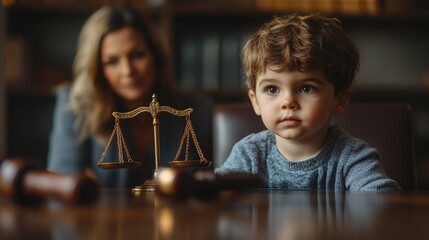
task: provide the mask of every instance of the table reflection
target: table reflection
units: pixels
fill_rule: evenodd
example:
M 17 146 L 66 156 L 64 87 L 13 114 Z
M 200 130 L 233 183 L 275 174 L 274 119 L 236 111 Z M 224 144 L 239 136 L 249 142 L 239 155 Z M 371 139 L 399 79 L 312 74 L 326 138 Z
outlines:
M 214 201 L 202 201 L 195 198 L 179 201 L 159 197 L 154 193 L 147 193 L 135 198 L 129 191 L 103 191 L 97 203 L 87 206 L 66 205 L 58 202 L 48 202 L 42 206 L 32 207 L 23 207 L 0 198 L 0 239 L 34 239 L 34 235 L 41 239 L 399 239 L 403 238 L 426 239 L 429 233 L 429 194 L 398 194 L 327 192 L 296 192 L 264 190 L 241 192 L 222 192 Z

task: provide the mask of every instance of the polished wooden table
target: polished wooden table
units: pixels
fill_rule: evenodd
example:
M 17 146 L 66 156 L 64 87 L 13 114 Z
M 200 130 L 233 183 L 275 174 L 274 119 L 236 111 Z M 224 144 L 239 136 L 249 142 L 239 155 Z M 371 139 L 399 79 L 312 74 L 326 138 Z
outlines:
M 25 207 L 0 198 L 0 239 L 165 239 L 429 239 L 429 193 L 347 193 L 265 190 L 255 190 L 239 192 L 222 192 L 214 201 L 205 201 L 194 198 L 178 201 L 165 198 L 153 193 L 145 193 L 140 196 L 133 196 L 130 191 L 102 190 L 99 199 L 92 205 L 71 205 L 53 201 L 34 207 Z

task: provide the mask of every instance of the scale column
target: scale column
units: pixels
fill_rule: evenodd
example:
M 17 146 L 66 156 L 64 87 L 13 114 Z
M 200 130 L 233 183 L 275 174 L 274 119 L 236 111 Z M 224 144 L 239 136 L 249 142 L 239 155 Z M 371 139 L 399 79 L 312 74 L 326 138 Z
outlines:
M 154 115 L 153 116 L 153 123 L 154 137 L 154 141 L 155 165 L 154 174 L 153 178 L 155 179 L 157 178 L 157 174 L 160 164 L 160 147 L 159 128 L 159 121 L 158 114 Z

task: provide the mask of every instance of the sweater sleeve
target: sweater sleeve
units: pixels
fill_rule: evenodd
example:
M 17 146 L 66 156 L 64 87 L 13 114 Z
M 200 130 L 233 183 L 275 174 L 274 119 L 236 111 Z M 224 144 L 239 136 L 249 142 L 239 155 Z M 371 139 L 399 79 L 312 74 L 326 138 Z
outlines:
M 350 153 L 349 151 L 347 162 L 344 169 L 345 183 L 346 189 L 353 191 L 397 191 L 402 189 L 397 182 L 389 177 L 382 168 L 380 161 L 380 156 L 378 151 L 374 148 L 370 147 L 363 142 L 357 142 L 354 146 L 350 148 Z
M 69 88 L 64 88 L 59 91 L 53 113 L 53 127 L 50 135 L 48 156 L 47 163 L 47 170 L 58 172 L 64 174 L 72 174 L 81 171 L 85 166 L 85 154 L 88 143 L 82 142 L 78 140 L 78 134 L 75 128 L 74 129 L 75 116 L 69 107 Z

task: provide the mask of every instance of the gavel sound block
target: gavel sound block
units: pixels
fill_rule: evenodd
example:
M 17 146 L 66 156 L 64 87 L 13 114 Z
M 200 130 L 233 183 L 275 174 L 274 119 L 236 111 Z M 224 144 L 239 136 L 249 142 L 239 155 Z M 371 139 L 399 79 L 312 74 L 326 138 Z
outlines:
M 72 175 L 68 176 L 53 172 L 37 169 L 29 164 L 29 162 L 21 158 L 11 158 L 3 161 L 0 166 L 0 194 L 16 202 L 26 204 L 35 204 L 47 198 L 52 198 L 71 203 L 89 203 L 95 200 L 98 195 L 98 184 L 95 179 L 83 174 Z

